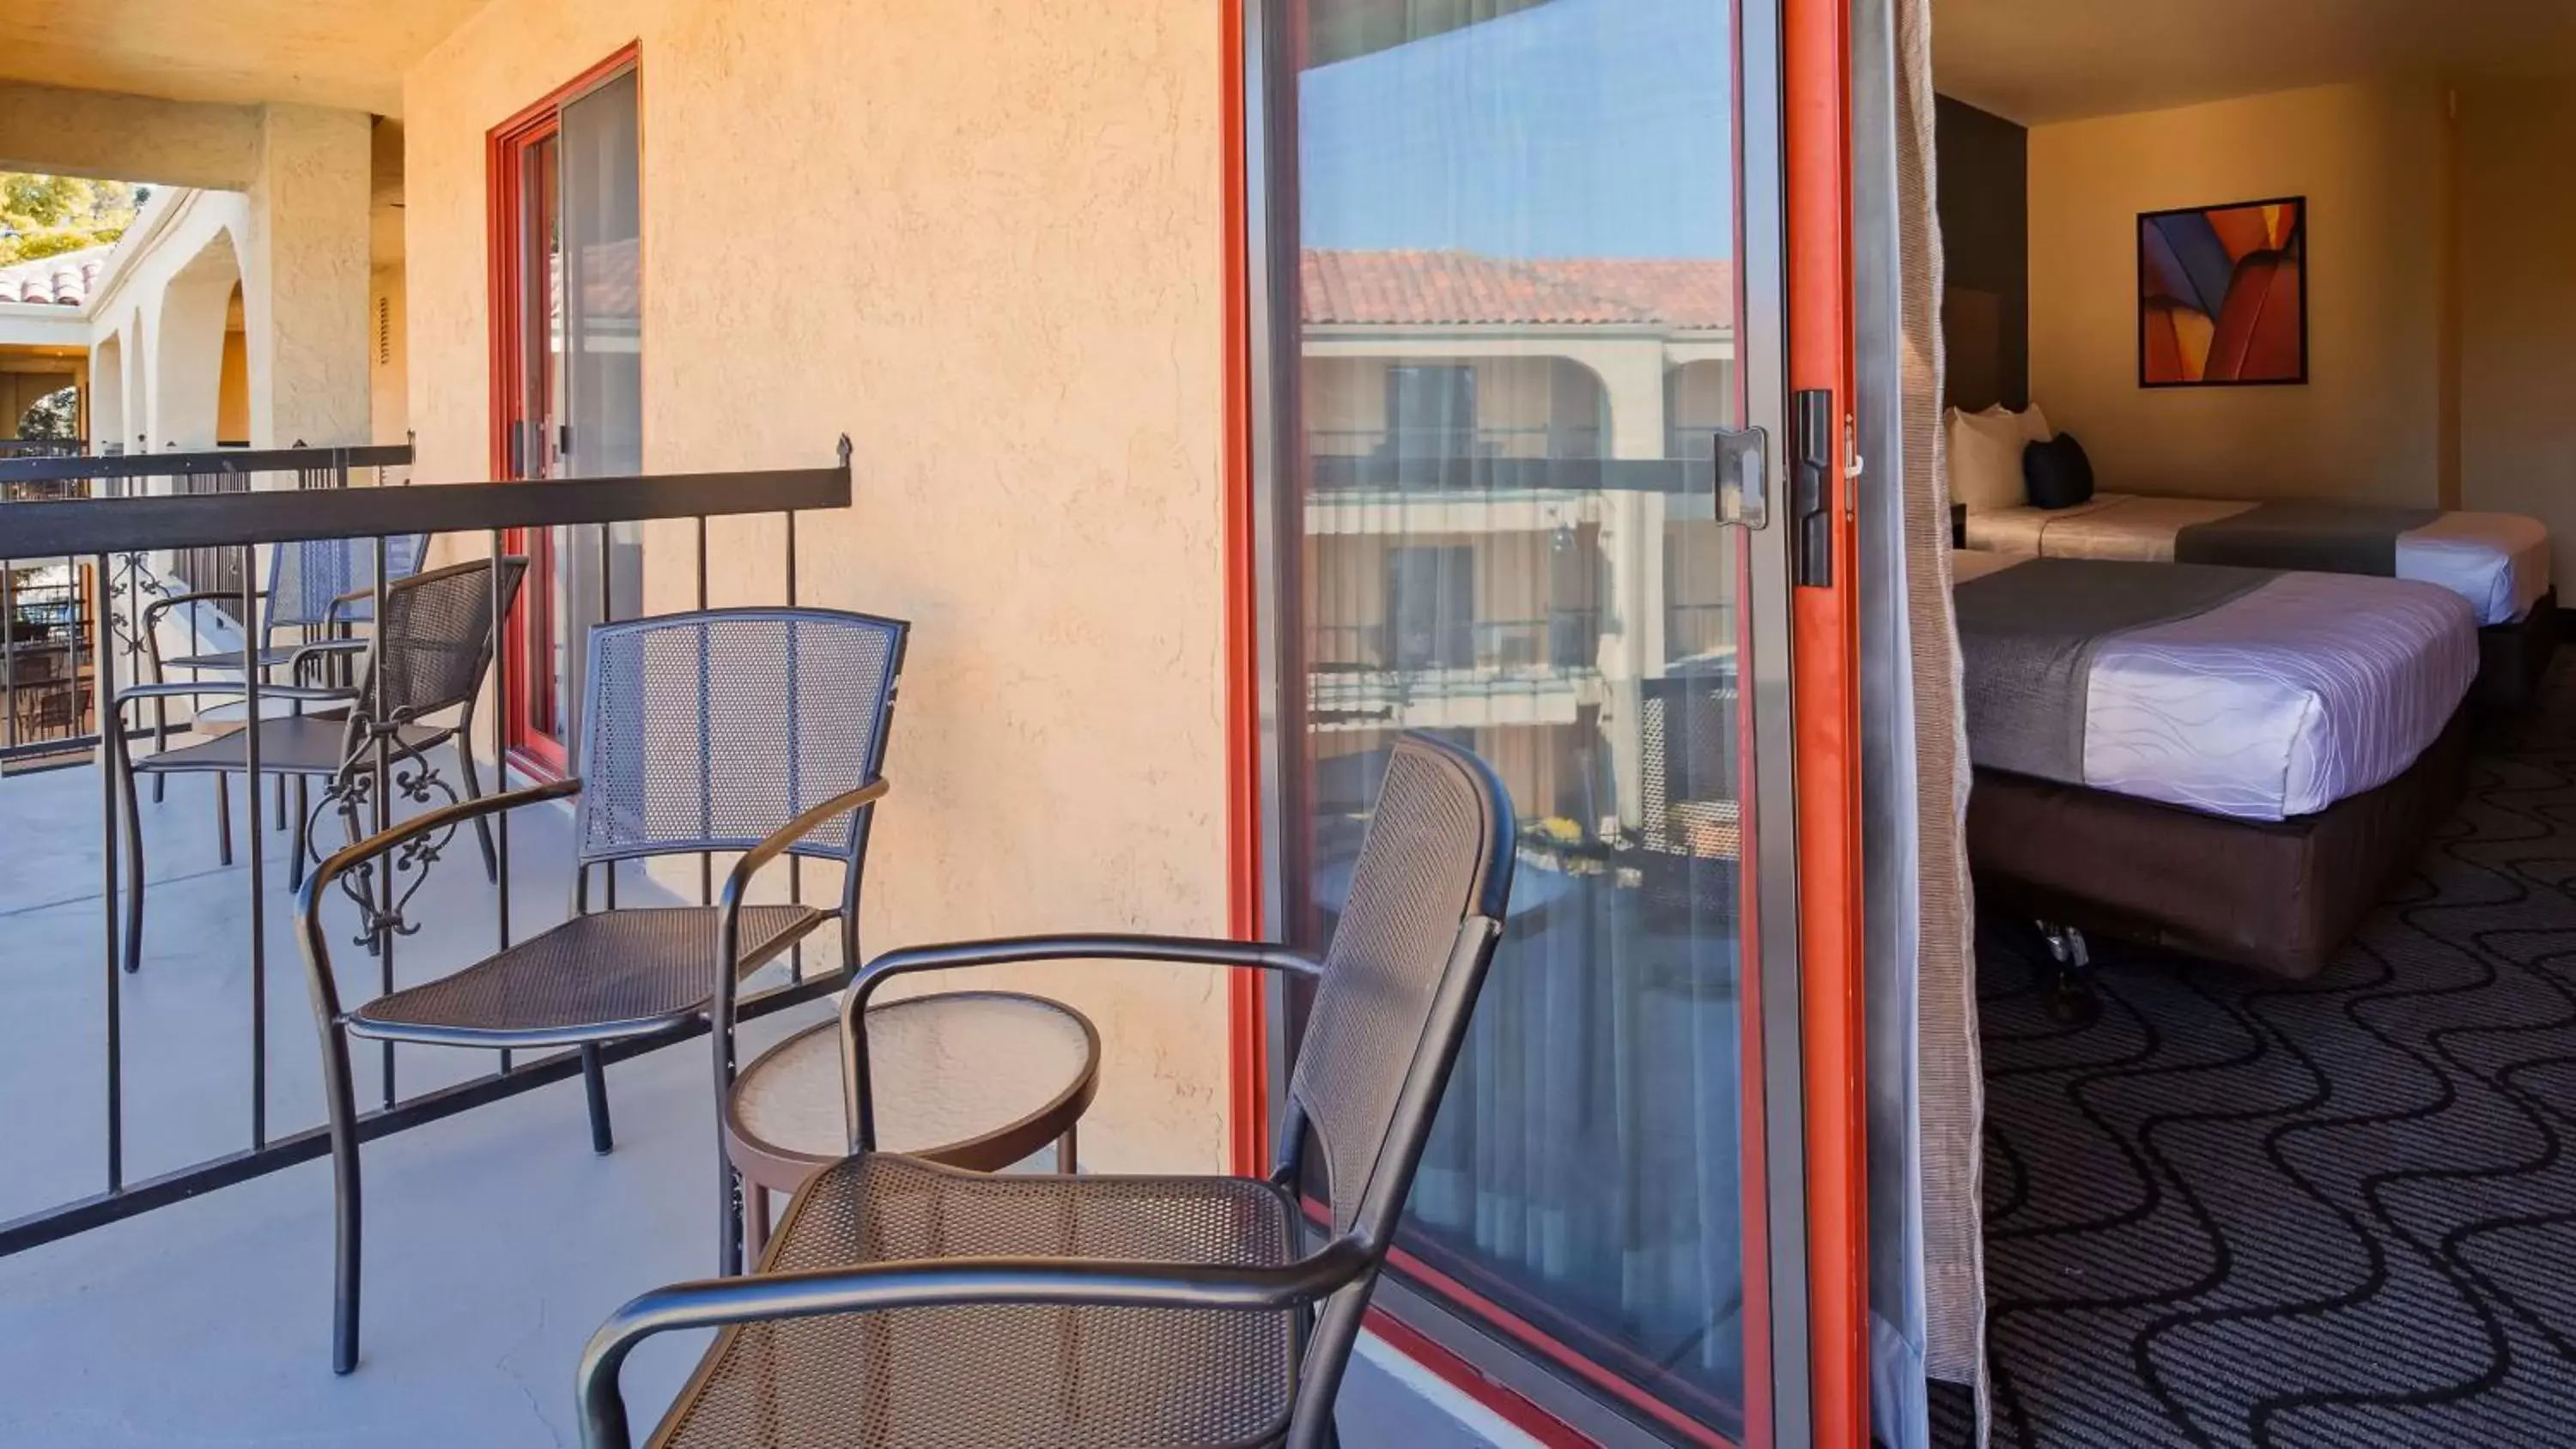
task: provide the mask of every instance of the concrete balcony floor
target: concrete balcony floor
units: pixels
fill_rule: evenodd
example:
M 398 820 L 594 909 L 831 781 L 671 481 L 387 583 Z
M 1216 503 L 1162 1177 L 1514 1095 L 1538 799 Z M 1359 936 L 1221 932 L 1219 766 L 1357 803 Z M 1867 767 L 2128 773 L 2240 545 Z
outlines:
M 328 1372 L 330 1196 L 327 1161 L 313 1161 L 0 1260 L 0 1445 L 49 1445 L 556 1446 L 577 1442 L 571 1389 L 578 1350 L 608 1311 L 643 1288 L 710 1273 L 714 1258 L 713 1121 L 703 1040 L 674 1045 L 609 1069 L 617 1150 L 593 1155 L 577 1078 L 368 1144 L 364 1358 L 349 1378 Z M 104 998 L 98 777 L 85 767 L 0 780 L 0 1217 L 3 1221 L 104 1187 Z M 127 1179 L 138 1180 L 249 1145 L 251 1061 L 248 868 L 217 864 L 210 778 L 187 777 L 144 814 L 151 885 L 142 971 L 122 979 Z M 1371 1339 L 1353 1365 L 1340 1408 L 1345 1443 L 1422 1449 L 1528 1441 Z M 265 910 L 269 1129 L 272 1139 L 321 1123 L 316 1045 L 282 864 L 289 836 L 270 832 Z M 410 914 L 428 925 L 396 952 L 404 983 L 439 975 L 491 948 L 493 903 L 470 838 L 459 836 Z M 559 918 L 569 902 L 569 817 L 538 810 L 519 813 L 512 830 L 513 923 L 523 935 Z M 639 1425 L 649 1423 L 684 1377 L 704 1338 L 671 1336 L 639 1350 L 624 1380 Z M 405 1095 L 490 1071 L 488 1054 L 403 1048 L 396 1070 Z M 377 965 L 341 932 L 334 945 L 350 1001 L 372 993 Z M 829 1009 L 817 1003 L 746 1026 L 746 1056 Z M 378 1090 L 374 1047 L 356 1057 L 362 1107 Z M 234 783 L 236 842 L 250 818 Z

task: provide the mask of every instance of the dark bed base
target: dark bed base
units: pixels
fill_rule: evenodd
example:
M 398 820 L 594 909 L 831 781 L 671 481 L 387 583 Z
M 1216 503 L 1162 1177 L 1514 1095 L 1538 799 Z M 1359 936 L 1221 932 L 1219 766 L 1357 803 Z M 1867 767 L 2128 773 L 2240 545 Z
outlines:
M 2316 814 L 2278 823 L 2230 819 L 2017 775 L 1976 771 L 1965 836 L 1982 907 L 2299 978 L 2315 975 L 2393 883 L 2458 798 L 2469 730 L 2464 709 L 2408 770 L 2392 781 Z
M 2479 632 L 2480 670 L 2470 698 L 2479 706 L 2487 710 L 2519 711 L 2533 698 L 2559 637 L 2559 615 L 2554 586 L 2519 620 L 2482 628 Z

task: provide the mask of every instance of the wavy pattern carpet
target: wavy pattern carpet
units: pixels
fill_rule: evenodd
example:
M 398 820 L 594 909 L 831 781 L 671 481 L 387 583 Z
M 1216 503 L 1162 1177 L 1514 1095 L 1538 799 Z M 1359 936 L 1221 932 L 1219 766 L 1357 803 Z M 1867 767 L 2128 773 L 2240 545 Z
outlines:
M 2563 659 L 2537 708 L 2481 741 L 2464 801 L 2410 876 L 2325 974 L 2304 984 L 2167 959 L 2116 960 L 2101 973 L 2102 1018 L 2072 1030 L 2042 1012 L 2031 962 L 1999 943 L 1980 952 L 1989 1103 L 1987 1196 L 1995 1443 L 2008 1446 L 2576 1444 L 2576 669 Z M 1950 1398 L 1946 1443 L 1964 1426 Z

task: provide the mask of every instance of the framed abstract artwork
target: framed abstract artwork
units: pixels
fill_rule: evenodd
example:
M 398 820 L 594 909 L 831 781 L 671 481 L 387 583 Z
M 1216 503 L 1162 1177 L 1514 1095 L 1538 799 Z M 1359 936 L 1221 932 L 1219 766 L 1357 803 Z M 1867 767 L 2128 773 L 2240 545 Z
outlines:
M 2139 381 L 2146 388 L 2297 384 L 2307 383 L 2306 198 L 2291 197 L 2145 213 L 2138 217 Z

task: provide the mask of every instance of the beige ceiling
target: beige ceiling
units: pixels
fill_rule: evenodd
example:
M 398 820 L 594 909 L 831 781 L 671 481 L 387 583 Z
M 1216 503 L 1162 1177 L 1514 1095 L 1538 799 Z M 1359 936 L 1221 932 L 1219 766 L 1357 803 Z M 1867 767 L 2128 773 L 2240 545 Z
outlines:
M 338 106 L 397 115 L 402 72 L 478 9 L 485 0 L 0 0 L 0 79 L 197 101 L 248 103 L 273 100 Z
M 2503 74 L 2576 73 L 2576 0 L 1933 0 L 1936 89 L 2025 124 L 2144 110 L 2388 74 Z

